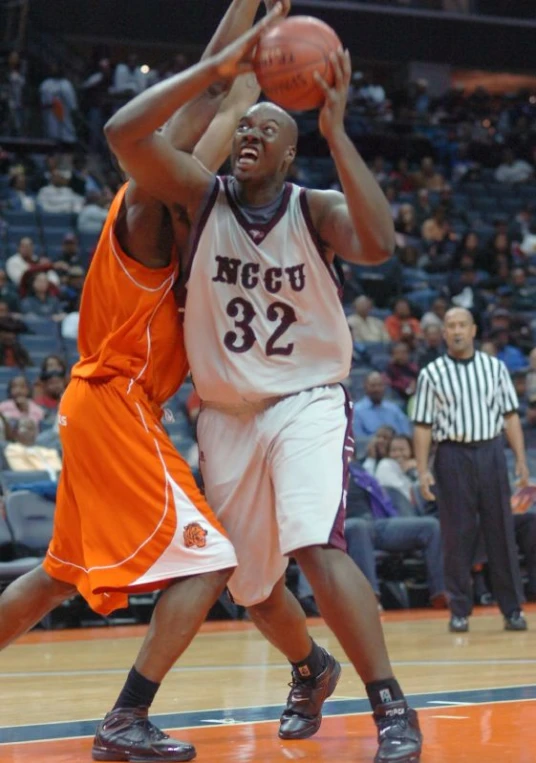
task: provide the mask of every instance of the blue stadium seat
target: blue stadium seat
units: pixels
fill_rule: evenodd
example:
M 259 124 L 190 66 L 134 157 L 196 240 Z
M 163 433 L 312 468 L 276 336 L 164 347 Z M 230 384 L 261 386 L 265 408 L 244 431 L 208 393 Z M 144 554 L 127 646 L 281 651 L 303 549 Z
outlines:
M 40 318 L 29 318 L 25 317 L 24 321 L 28 327 L 29 330 L 33 335 L 41 337 L 59 337 L 59 324 L 56 322 L 48 319 Z
M 31 228 L 33 229 L 37 227 L 37 221 L 35 213 L 33 212 L 5 210 L 3 216 L 7 223 L 15 228 L 20 227 Z
M 44 230 L 47 232 L 51 230 L 61 230 L 63 234 L 74 227 L 76 220 L 76 216 L 70 213 L 50 213 L 40 210 L 40 220 Z
M 23 490 L 9 494 L 6 503 L 6 511 L 7 519 L 16 547 L 40 554 L 45 553 L 52 536 L 55 504 L 30 491 Z M 23 478 L 26 473 L 18 472 L 19 478 Z
M 26 334 L 20 335 L 20 342 L 28 351 L 33 358 L 33 353 L 61 354 L 62 348 L 59 336 L 37 336 Z

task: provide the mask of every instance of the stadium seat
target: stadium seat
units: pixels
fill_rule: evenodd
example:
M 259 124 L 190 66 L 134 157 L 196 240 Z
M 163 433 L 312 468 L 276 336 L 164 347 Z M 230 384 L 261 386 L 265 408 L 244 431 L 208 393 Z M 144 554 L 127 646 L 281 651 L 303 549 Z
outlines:
M 72 232 L 76 219 L 74 215 L 69 213 L 50 213 L 40 210 L 39 215 L 41 223 L 45 232 L 52 230 L 60 230 L 63 236 L 67 232 Z
M 6 502 L 6 510 L 7 520 L 12 533 L 16 549 L 35 552 L 41 555 L 45 553 L 52 536 L 55 504 L 29 491 L 19 491 L 9 495 Z
M 3 216 L 9 226 L 13 226 L 15 228 L 21 227 L 34 229 L 37 228 L 37 219 L 35 213 L 32 212 L 5 210 Z
M 59 336 L 37 336 L 25 334 L 20 336 L 20 342 L 28 351 L 33 360 L 35 353 L 59 354 L 62 350 L 61 342 Z
M 14 558 L 16 549 L 11 531 L 5 519 L 0 514 L 0 592 L 8 584 L 17 578 L 33 569 L 41 563 L 41 557 L 34 556 L 30 557 Z

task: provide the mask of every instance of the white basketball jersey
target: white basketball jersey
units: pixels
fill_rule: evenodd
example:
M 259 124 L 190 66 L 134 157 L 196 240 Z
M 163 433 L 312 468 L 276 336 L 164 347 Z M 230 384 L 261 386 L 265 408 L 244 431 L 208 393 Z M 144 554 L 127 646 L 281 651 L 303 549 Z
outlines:
M 185 342 L 193 379 L 202 401 L 231 405 L 299 392 L 314 387 L 339 382 L 349 375 L 352 355 L 352 340 L 339 295 L 339 286 L 323 254 L 321 245 L 311 223 L 305 190 L 287 183 L 278 211 L 267 225 L 250 224 L 244 217 L 230 192 L 225 178 L 219 177 L 193 236 L 185 313 Z

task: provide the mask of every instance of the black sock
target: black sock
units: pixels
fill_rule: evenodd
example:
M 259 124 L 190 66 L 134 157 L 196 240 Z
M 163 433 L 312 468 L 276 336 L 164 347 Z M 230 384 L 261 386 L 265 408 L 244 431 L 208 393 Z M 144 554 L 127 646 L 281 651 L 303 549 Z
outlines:
M 401 700 L 405 700 L 404 695 L 398 682 L 395 678 L 392 678 L 368 683 L 365 686 L 369 700 L 373 711 L 379 705 Z
M 324 651 L 311 639 L 312 645 L 311 652 L 305 660 L 297 663 L 291 663 L 295 673 L 301 680 L 307 680 L 311 678 L 315 678 L 322 673 L 326 665 Z
M 133 667 L 129 673 L 124 686 L 115 704 L 113 709 L 120 708 L 132 708 L 143 707 L 150 708 L 160 684 L 149 680 L 143 676 Z

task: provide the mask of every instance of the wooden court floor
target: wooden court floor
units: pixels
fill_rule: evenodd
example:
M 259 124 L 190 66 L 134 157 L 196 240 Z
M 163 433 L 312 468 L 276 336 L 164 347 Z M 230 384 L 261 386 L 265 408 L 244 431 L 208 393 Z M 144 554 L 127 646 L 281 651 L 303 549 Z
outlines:
M 277 719 L 288 690 L 289 668 L 281 658 L 248 623 L 207 623 L 187 653 L 165 681 L 152 709 L 156 721 L 174 735 L 195 743 L 200 763 L 286 762 L 371 763 L 377 745 L 364 689 L 321 620 L 311 620 L 311 632 L 318 642 L 335 653 L 343 663 L 343 675 L 333 699 L 327 703 L 322 728 L 311 741 L 285 742 L 277 738 Z M 470 634 L 454 635 L 447 633 L 447 614 L 430 611 L 396 612 L 382 616 L 395 673 L 419 713 L 425 737 L 424 763 L 536 763 L 536 605 L 526 609 L 530 630 L 525 633 L 504 633 L 498 610 L 480 609 L 472 619 Z M 96 724 L 114 700 L 133 661 L 145 629 L 141 627 L 31 633 L 0 654 L 0 763 L 77 763 L 90 760 L 91 737 Z

